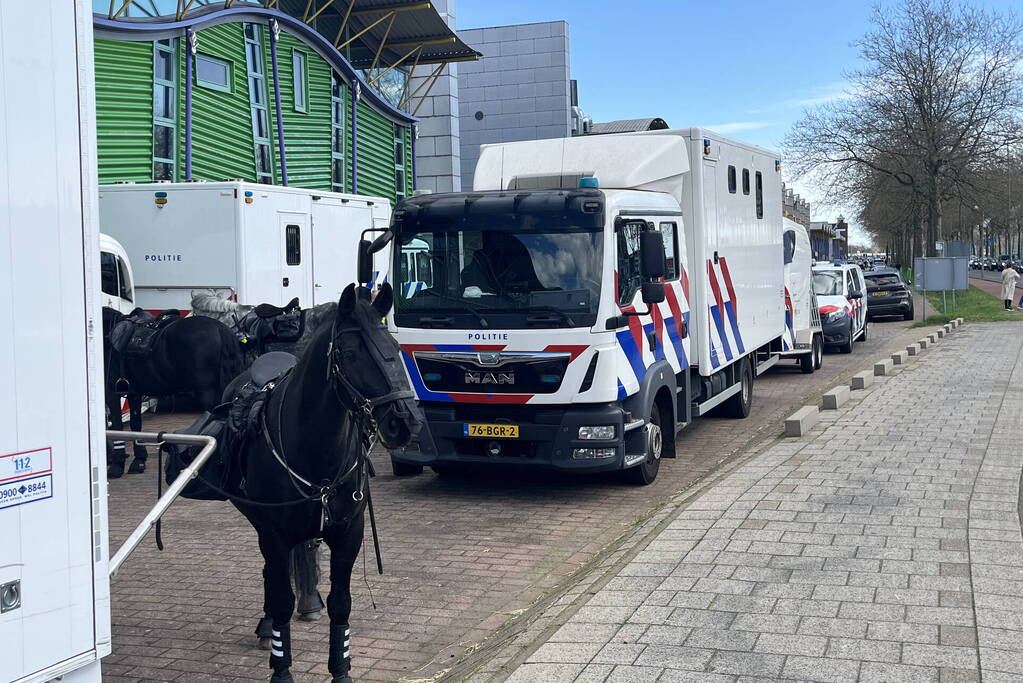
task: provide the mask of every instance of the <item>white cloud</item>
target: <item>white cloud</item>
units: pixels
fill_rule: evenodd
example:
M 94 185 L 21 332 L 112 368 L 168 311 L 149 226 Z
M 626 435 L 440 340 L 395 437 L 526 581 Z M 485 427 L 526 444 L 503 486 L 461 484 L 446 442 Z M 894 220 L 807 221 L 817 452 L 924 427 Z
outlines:
M 736 122 L 708 125 L 704 127 L 712 131 L 723 134 L 730 134 L 740 132 L 765 128 L 775 125 L 775 122 L 759 121 L 741 121 Z

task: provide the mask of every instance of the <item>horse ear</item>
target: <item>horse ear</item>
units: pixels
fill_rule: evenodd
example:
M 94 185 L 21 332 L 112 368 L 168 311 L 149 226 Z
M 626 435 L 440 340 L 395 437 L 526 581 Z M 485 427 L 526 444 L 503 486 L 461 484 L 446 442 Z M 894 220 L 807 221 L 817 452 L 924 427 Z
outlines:
M 393 290 L 390 284 L 385 282 L 379 290 L 373 302 L 373 306 L 380 316 L 386 316 L 390 310 L 393 302 Z
M 338 303 L 337 316 L 339 320 L 349 317 L 354 310 L 357 298 L 356 291 L 356 285 L 353 283 L 347 286 L 343 291 Z

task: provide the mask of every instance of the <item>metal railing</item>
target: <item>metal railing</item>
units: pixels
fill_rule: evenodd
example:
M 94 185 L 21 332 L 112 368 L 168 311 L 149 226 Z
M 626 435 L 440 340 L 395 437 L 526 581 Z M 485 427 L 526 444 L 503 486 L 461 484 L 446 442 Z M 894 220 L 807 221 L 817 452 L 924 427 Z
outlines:
M 134 441 L 156 445 L 171 443 L 202 446 L 200 452 L 170 485 L 109 561 L 109 574 L 112 578 L 124 562 L 173 503 L 187 484 L 196 476 L 200 468 L 216 450 L 217 440 L 212 436 L 148 432 L 112 431 L 107 430 L 106 435 L 107 441 Z M 156 476 L 163 476 L 163 472 L 158 472 Z

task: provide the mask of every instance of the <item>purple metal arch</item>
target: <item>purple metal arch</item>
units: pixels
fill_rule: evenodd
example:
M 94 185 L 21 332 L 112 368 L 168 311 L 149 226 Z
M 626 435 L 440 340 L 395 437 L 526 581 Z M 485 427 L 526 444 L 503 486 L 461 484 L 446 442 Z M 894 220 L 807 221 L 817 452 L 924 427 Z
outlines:
M 185 180 L 192 180 L 192 91 L 193 69 L 193 56 L 191 42 L 193 34 L 192 29 L 186 29 L 185 36 L 186 63 L 185 104 Z
M 352 141 L 352 194 L 358 193 L 358 140 L 357 117 L 357 103 L 361 95 L 361 87 L 355 87 L 350 90 L 352 94 L 351 117 Z
M 412 186 L 413 192 L 418 189 L 417 176 L 417 153 L 417 124 L 412 124 L 410 131 L 411 133 L 411 148 L 412 162 L 411 166 L 412 180 Z
M 282 113 L 278 63 L 277 40 L 272 19 L 269 28 L 274 97 L 275 101 L 276 123 L 282 185 L 287 186 L 288 181 Z
M 252 6 L 223 9 L 178 21 L 134 21 L 112 20 L 100 15 L 94 15 L 93 21 L 97 36 L 124 40 L 130 35 L 153 39 L 170 37 L 190 29 L 195 30 L 208 26 L 233 21 L 243 21 L 266 22 L 275 17 L 280 24 L 301 37 L 309 44 L 318 50 L 343 77 L 351 88 L 358 84 L 369 102 L 383 114 L 392 120 L 403 125 L 410 125 L 419 119 L 395 107 L 365 82 L 361 75 L 328 40 L 308 25 L 293 17 L 278 10 Z

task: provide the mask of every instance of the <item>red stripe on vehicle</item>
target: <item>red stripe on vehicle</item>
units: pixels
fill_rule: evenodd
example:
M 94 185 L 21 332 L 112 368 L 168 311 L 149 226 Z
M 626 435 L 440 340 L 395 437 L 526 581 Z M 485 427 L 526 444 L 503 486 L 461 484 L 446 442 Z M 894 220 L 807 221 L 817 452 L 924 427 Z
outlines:
M 719 259 L 722 275 L 724 279 L 729 298 L 733 305 L 732 309 L 737 318 L 738 314 L 737 301 L 735 293 L 725 257 L 720 257 Z
M 630 332 L 638 349 L 642 355 L 643 344 L 642 341 L 643 339 L 642 324 L 639 319 L 639 316 L 633 315 L 629 315 L 627 320 Z M 631 305 L 620 308 L 624 313 L 635 313 L 635 308 Z
M 684 266 L 681 269 L 681 278 L 683 293 L 686 299 L 687 303 L 690 303 L 691 308 L 690 287 L 690 283 L 688 273 Z
M 724 310 L 723 301 L 720 288 L 714 269 L 713 264 L 708 259 L 707 264 L 707 268 L 709 280 L 716 303 L 721 311 L 722 313 L 722 317 L 724 317 Z
M 666 299 L 673 316 L 679 337 L 683 338 L 683 329 L 684 319 L 682 315 L 680 306 L 678 302 L 676 293 L 672 284 L 670 282 L 666 289 Z

